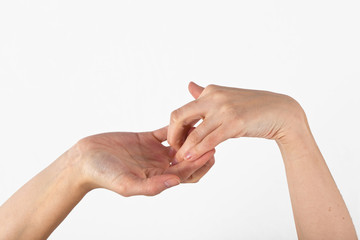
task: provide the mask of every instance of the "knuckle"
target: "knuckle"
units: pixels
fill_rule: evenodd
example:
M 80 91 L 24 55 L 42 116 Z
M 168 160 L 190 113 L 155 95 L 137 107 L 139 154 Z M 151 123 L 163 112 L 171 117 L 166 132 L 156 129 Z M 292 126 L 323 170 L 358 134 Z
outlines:
M 209 135 L 206 142 L 206 145 L 212 147 L 216 146 L 219 136 L 217 133 L 217 135 L 213 134 L 211 135 Z
M 227 97 L 226 93 L 222 92 L 224 91 L 218 90 L 214 90 L 211 95 L 213 100 L 216 102 L 222 102 L 220 103 L 226 102 Z
M 192 131 L 188 138 L 188 142 L 192 144 L 198 143 L 201 139 L 201 134 L 195 129 L 196 130 Z
M 230 115 L 231 117 L 231 115 L 235 116 L 237 112 L 234 106 L 235 105 L 229 102 L 225 102 L 227 103 L 223 103 L 220 110 L 222 114 Z
M 230 103 L 227 103 L 222 105 L 219 112 L 220 112 L 221 116 L 223 116 L 223 119 L 230 123 L 237 123 L 240 119 L 241 121 L 241 116 L 243 112 L 237 108 L 237 107 Z
M 227 95 L 225 91 L 219 86 L 211 84 L 206 87 L 204 91 L 211 96 L 212 100 L 218 101 L 222 101 L 226 100 Z
M 218 88 L 218 86 L 213 84 L 209 84 L 211 85 L 206 86 L 204 90 L 207 92 L 212 92 Z
M 200 147 L 202 151 L 209 151 L 217 146 L 221 141 L 224 137 L 225 133 L 221 131 L 217 131 L 217 133 L 213 133 L 207 136 L 202 143 Z
M 86 137 L 80 140 L 75 144 L 76 148 L 80 153 L 85 152 L 86 152 L 90 151 L 94 149 L 96 145 L 96 142 L 92 136 L 88 136 L 90 137 Z
M 181 109 L 179 109 L 181 108 L 177 109 L 173 111 L 172 112 L 170 116 L 170 122 L 173 123 L 178 122 L 180 119 L 181 113 Z

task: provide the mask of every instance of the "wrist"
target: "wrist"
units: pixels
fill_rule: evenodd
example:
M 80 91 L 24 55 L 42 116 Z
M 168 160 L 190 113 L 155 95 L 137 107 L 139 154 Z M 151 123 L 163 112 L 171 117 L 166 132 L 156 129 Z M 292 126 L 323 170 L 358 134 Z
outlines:
M 312 134 L 305 114 L 302 108 L 298 115 L 297 115 L 291 120 L 289 125 L 281 131 L 278 138 L 275 139 L 278 145 L 283 156 L 284 161 L 298 159 L 312 159 L 308 156 L 319 151 L 317 145 L 314 138 Z
M 59 172 L 59 175 L 63 176 L 63 178 L 69 182 L 74 191 L 84 195 L 88 192 L 92 190 L 93 188 L 90 183 L 87 179 L 84 173 L 84 165 L 83 160 L 81 156 L 75 146 L 71 148 L 63 154 L 56 160 L 55 165 Z

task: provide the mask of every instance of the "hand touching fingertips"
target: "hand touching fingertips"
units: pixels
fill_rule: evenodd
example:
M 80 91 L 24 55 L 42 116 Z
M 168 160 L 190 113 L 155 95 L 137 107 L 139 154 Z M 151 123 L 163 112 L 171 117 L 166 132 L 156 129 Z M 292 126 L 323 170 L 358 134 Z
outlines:
M 209 85 L 205 89 L 191 82 L 189 85 L 189 90 L 195 100 L 172 112 L 171 117 L 168 134 L 168 142 L 178 150 L 176 157 L 178 161 L 187 160 L 195 160 L 227 139 L 237 137 L 255 137 L 279 140 L 288 132 L 293 130 L 290 123 L 299 122 L 303 127 L 306 117 L 300 105 L 293 99 L 285 95 L 264 91 L 242 89 L 225 87 L 214 85 Z M 203 121 L 189 135 L 187 131 L 202 118 Z
M 184 143 L 179 150 L 176 155 L 176 159 L 180 161 L 184 159 L 188 160 L 193 161 L 197 159 L 205 153 L 215 148 L 218 144 L 224 140 L 222 136 L 223 136 L 221 122 L 215 120 L 215 119 L 211 120 L 205 119 L 202 123 L 191 131 L 187 137 Z

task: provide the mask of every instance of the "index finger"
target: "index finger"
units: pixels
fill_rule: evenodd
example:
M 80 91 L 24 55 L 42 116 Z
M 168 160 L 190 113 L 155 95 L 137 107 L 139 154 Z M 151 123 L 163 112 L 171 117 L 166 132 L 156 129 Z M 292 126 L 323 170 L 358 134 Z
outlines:
M 183 161 L 178 164 L 172 166 L 167 169 L 164 173 L 165 174 L 169 174 L 178 176 L 182 182 L 186 181 L 189 177 L 195 173 L 200 169 L 209 161 L 212 159 L 215 153 L 215 149 L 211 150 L 200 157 L 195 161 L 191 162 L 187 161 Z
M 168 130 L 167 140 L 170 145 L 177 150 L 179 149 L 186 138 L 187 134 L 191 127 L 195 125 L 199 120 L 205 117 L 206 111 L 206 107 L 204 104 L 204 102 L 199 99 L 188 103 L 181 107 L 171 113 L 170 122 Z

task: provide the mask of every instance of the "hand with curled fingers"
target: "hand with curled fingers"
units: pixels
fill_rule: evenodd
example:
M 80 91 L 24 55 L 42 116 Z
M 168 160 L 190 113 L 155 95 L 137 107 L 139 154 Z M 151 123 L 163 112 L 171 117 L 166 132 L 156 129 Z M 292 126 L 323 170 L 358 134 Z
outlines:
M 232 88 L 214 85 L 210 85 L 204 88 L 190 81 L 189 90 L 195 100 L 187 104 L 172 112 L 171 117 L 168 134 L 168 142 L 173 148 L 177 150 L 176 158 L 179 162 L 183 160 L 196 160 L 205 153 L 216 147 L 220 143 L 230 138 L 243 137 L 257 137 L 277 140 L 281 140 L 286 136 L 289 131 L 294 131 L 293 126 L 297 125 L 306 126 L 303 124 L 291 124 L 298 121 L 306 122 L 306 117 L 300 105 L 291 97 L 284 95 L 265 91 L 251 90 Z M 190 128 L 194 126 L 201 119 L 203 120 L 189 135 L 187 134 Z
M 187 162 L 171 165 L 175 152 L 170 147 L 166 147 L 161 143 L 166 140 L 168 127 L 165 127 L 155 131 L 139 133 L 123 132 L 105 133 L 87 137 L 79 141 L 71 150 L 73 155 L 77 156 L 81 156 L 80 160 L 83 167 L 81 172 L 83 172 L 88 185 L 91 189 L 99 187 L 106 188 L 116 192 L 124 196 L 141 195 L 155 195 L 170 187 L 177 185 L 181 182 L 185 183 L 196 182 L 210 169 L 214 162 L 214 154 L 215 150 L 211 150 L 206 154 L 195 164 Z
M 138 133 L 128 132 L 116 132 L 99 134 L 83 138 L 51 164 L 22 187 L 0 207 L 0 239 L 46 239 L 87 193 L 96 188 L 105 188 L 127 197 L 137 195 L 153 196 L 169 188 L 177 185 L 181 182 L 187 183 L 196 182 L 211 168 L 214 162 L 214 149 L 202 156 L 196 163 L 190 162 L 184 162 L 176 164 L 171 164 L 174 159 L 175 151 L 170 147 L 163 146 L 162 142 L 166 140 L 168 127 L 165 127 L 155 131 Z

